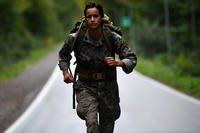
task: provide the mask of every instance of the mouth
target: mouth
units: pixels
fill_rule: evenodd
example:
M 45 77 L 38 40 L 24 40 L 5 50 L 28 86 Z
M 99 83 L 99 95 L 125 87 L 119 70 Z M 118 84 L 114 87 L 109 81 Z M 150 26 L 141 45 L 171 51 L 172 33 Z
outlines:
M 92 26 L 96 26 L 98 24 L 94 23 L 89 24 Z

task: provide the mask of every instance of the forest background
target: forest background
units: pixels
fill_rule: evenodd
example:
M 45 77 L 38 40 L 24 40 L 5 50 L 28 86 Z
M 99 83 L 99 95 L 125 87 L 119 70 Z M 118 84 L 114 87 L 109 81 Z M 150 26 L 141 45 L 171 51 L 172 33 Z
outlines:
M 121 27 L 125 39 L 138 56 L 138 63 L 136 70 L 154 78 L 175 88 L 180 91 L 200 99 L 200 63 L 199 59 L 200 51 L 200 36 L 200 1 L 196 0 L 184 0 L 180 1 L 174 0 L 158 0 L 154 1 L 144 0 L 113 0 L 112 2 L 108 2 L 105 0 L 93 0 L 103 5 L 105 12 L 111 19 L 115 25 Z M 3 82 L 15 76 L 26 67 L 42 56 L 60 45 L 72 28 L 77 20 L 83 16 L 83 9 L 88 0 L 19 0 L 0 0 L 0 82 Z

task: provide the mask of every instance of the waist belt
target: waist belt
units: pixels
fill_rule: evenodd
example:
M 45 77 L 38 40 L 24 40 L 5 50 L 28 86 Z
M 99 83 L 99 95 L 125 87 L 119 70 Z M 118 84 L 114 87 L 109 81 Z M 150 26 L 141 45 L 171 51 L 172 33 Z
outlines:
M 84 81 L 103 81 L 101 80 L 106 81 L 114 80 L 116 79 L 116 75 L 115 72 L 96 72 L 86 71 L 82 71 L 78 73 L 79 80 Z

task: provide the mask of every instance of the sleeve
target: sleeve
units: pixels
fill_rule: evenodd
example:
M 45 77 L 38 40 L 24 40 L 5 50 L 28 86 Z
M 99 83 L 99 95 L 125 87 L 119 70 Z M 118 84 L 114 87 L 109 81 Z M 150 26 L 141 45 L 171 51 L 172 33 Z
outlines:
M 125 65 L 122 68 L 125 73 L 127 73 L 127 74 L 132 72 L 137 63 L 137 58 L 135 54 L 129 46 L 128 48 L 128 46 L 124 40 L 121 36 L 113 32 L 114 41 L 114 45 L 116 52 L 119 56 L 120 60 L 124 62 Z
M 60 68 L 60 70 L 64 70 L 69 68 L 70 64 L 71 57 L 72 59 L 71 53 L 73 49 L 73 43 L 75 36 L 74 34 L 69 34 L 63 43 L 61 50 L 59 52 L 59 64 L 58 64 Z

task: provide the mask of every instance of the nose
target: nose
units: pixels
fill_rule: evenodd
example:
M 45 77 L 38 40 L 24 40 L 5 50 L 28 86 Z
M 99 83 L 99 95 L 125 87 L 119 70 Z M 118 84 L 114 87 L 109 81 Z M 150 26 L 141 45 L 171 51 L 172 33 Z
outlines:
M 92 15 L 91 20 L 92 21 L 94 21 L 94 17 Z

